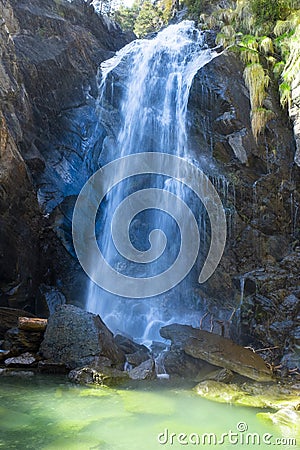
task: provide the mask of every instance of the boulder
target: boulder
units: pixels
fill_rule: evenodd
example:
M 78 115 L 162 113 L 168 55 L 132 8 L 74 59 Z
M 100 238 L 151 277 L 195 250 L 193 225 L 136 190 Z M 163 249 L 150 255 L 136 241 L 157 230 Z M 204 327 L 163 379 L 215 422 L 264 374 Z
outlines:
M 239 406 L 245 406 L 259 408 L 270 408 L 278 410 L 285 407 L 294 408 L 300 406 L 300 398 L 299 391 L 294 390 L 285 386 L 275 385 L 273 384 L 269 386 L 262 384 L 255 383 L 253 384 L 247 384 L 245 383 L 241 385 L 233 384 L 227 384 L 211 380 L 207 380 L 198 384 L 195 388 L 195 390 L 201 397 L 221 403 L 232 403 Z
M 19 356 L 6 359 L 4 362 L 6 366 L 19 367 L 24 367 L 33 366 L 39 360 L 34 355 L 28 352 L 25 353 Z
M 149 360 L 145 361 L 137 367 L 129 371 L 129 375 L 130 379 L 135 380 L 152 380 L 156 378 L 155 365 L 155 363 L 153 359 L 147 359 Z
M 193 328 L 187 325 L 172 324 L 164 327 L 160 331 L 161 335 L 167 339 L 171 339 L 171 341 L 181 345 L 186 353 L 191 356 L 206 361 L 211 364 L 228 369 L 247 377 L 259 381 L 270 381 L 274 378 L 270 369 L 268 369 L 263 359 L 258 355 L 252 351 L 241 346 L 235 343 L 229 339 L 206 331 Z
M 128 373 L 123 371 L 118 370 L 113 368 L 107 368 L 101 371 L 96 370 L 95 368 L 89 367 L 83 367 L 72 370 L 69 374 L 68 377 L 70 381 L 79 384 L 91 384 L 103 386 L 114 386 L 124 382 L 128 380 Z
M 54 314 L 49 317 L 46 332 L 40 350 L 43 357 L 59 363 L 65 363 L 70 369 L 91 365 L 97 357 L 104 356 L 111 360 L 112 364 L 117 365 L 125 363 L 125 356 L 123 352 L 116 344 L 110 331 L 98 316 L 72 305 L 62 305 L 57 308 Z

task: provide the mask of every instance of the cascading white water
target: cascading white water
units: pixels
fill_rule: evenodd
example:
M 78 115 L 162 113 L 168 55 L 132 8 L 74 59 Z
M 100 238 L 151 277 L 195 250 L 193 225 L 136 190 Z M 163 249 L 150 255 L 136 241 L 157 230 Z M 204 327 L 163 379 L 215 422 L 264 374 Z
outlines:
M 187 128 L 187 108 L 190 90 L 193 79 L 198 70 L 213 59 L 218 54 L 205 45 L 203 33 L 196 29 L 192 21 L 184 21 L 179 24 L 172 25 L 160 32 L 152 39 L 137 40 L 124 47 L 112 58 L 101 64 L 101 80 L 98 99 L 99 119 L 107 129 L 111 128 L 110 122 L 114 121 L 115 125 L 103 143 L 100 160 L 102 164 L 126 155 L 143 152 L 154 152 L 169 153 L 188 159 L 190 158 Z M 170 191 L 187 201 L 187 194 L 181 183 L 161 176 L 150 175 L 143 178 L 135 177 L 119 184 L 106 195 L 104 205 L 100 207 L 97 224 L 99 246 L 107 262 L 118 271 L 127 274 L 134 274 L 138 277 L 147 277 L 165 270 L 177 251 L 178 230 L 168 215 L 154 209 L 138 215 L 132 222 L 130 238 L 133 244 L 141 250 L 147 250 L 147 239 L 151 230 L 158 229 L 164 230 L 173 244 L 168 247 L 167 255 L 148 265 L 142 264 L 136 265 L 128 264 L 117 252 L 111 237 L 111 221 L 116 208 L 128 194 L 149 185 Z M 193 309 L 181 308 L 172 304 L 172 292 L 156 298 L 139 300 L 125 299 L 106 293 L 91 282 L 88 289 L 87 306 L 88 310 L 99 314 L 106 323 L 113 331 L 120 330 L 143 342 L 159 339 L 159 329 L 162 325 L 176 321 L 181 323 L 198 324 L 199 320 Z M 205 219 L 202 212 L 198 212 L 198 220 L 204 243 L 206 239 Z M 187 295 L 187 286 L 183 282 L 181 290 Z M 95 271 L 101 269 L 95 261 Z

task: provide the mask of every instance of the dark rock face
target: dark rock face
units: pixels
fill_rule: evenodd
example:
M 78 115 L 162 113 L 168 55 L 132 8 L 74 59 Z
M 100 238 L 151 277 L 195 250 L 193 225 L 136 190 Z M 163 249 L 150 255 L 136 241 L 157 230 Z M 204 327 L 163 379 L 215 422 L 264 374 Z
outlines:
M 39 349 L 41 343 L 43 339 L 44 333 L 42 332 L 35 332 L 20 330 L 17 328 L 13 328 L 8 330 L 5 336 L 3 348 L 9 350 L 11 355 L 19 355 L 26 352 L 32 352 L 37 353 Z
M 295 308 L 284 299 L 297 297 L 300 286 L 299 262 L 292 249 L 299 245 L 300 217 L 298 213 L 300 199 L 299 188 L 299 169 L 294 162 L 295 152 L 295 143 L 292 128 L 288 120 L 287 114 L 280 109 L 278 100 L 271 87 L 264 106 L 275 111 L 274 118 L 268 123 L 265 133 L 259 136 L 256 143 L 251 130 L 249 93 L 244 84 L 242 75 L 244 67 L 234 55 L 223 54 L 201 69 L 194 80 L 189 103 L 191 136 L 196 157 L 212 159 L 217 168 L 213 181 L 223 202 L 228 220 L 228 231 L 227 244 L 221 263 L 213 276 L 199 291 L 206 300 L 205 306 L 211 325 L 205 320 L 204 328 L 211 326 L 217 330 L 216 323 L 220 318 L 215 306 L 221 304 L 233 312 L 229 320 L 220 326 L 236 340 L 241 338 L 239 324 L 240 303 L 245 299 L 245 308 L 242 306 L 242 343 L 246 344 L 253 343 L 259 334 L 259 346 L 268 346 L 275 342 L 279 347 L 279 360 L 286 351 L 283 337 L 297 328 L 297 313 L 291 318 L 290 308 Z M 260 295 L 264 297 L 264 303 L 273 304 L 271 323 L 263 320 L 259 314 Z M 290 257 L 293 262 L 288 269 L 287 262 Z M 199 126 L 206 117 L 206 127 Z M 274 322 L 272 331 L 267 328 Z M 243 298 L 240 297 L 243 286 Z M 265 280 L 260 282 L 261 276 Z
M 107 357 L 115 365 L 124 364 L 125 360 L 124 354 L 118 346 L 114 342 L 112 334 L 101 320 L 99 316 L 92 314 L 72 305 L 64 305 L 57 308 L 56 312 L 49 318 L 47 327 L 40 351 L 43 357 L 59 363 L 64 363 L 70 368 L 82 367 L 94 363 L 98 357 L 103 356 Z
M 9 329 L 17 327 L 18 323 L 18 318 L 23 316 L 30 317 L 34 317 L 33 315 L 22 310 L 15 309 L 9 308 L 0 308 L 0 339 L 4 338 L 5 334 Z
M 294 358 L 298 353 L 298 365 L 300 358 L 299 350 L 300 338 L 299 332 L 300 314 L 300 288 L 298 284 L 298 275 L 300 263 L 300 252 L 298 251 L 290 254 L 286 257 L 277 265 L 269 265 L 263 270 L 251 272 L 245 275 L 245 282 L 248 280 L 255 284 L 255 292 L 245 293 L 245 298 L 241 306 L 241 337 L 244 343 L 251 341 L 260 346 L 275 347 L 274 352 L 277 358 L 282 354 L 282 348 L 285 352 L 295 351 Z
M 86 139 L 96 125 L 94 106 L 97 90 L 96 75 L 100 62 L 109 57 L 133 38 L 132 34 L 125 34 L 113 23 L 96 15 L 84 1 L 75 2 L 47 0 L 6 0 L 0 4 L 1 25 L 0 30 L 0 130 L 1 180 L 0 205 L 1 212 L 0 261 L 0 305 L 5 306 L 26 308 L 44 315 L 39 308 L 42 295 L 39 289 L 41 283 L 51 288 L 61 289 L 66 298 L 75 302 L 82 296 L 82 290 L 85 285 L 85 276 L 57 237 L 60 233 L 59 224 L 68 219 L 64 202 L 53 219 L 44 215 L 67 197 L 78 193 L 84 182 L 95 168 L 84 146 Z M 57 223 L 57 235 L 53 230 Z
M 146 351 L 139 351 L 134 353 L 126 355 L 126 359 L 128 363 L 134 367 L 138 366 L 144 362 L 148 360 L 149 356 L 149 351 L 145 352 Z
M 149 349 L 146 346 L 139 344 L 135 342 L 131 339 L 127 337 L 120 334 L 117 334 L 114 338 L 115 343 L 120 347 L 125 354 L 133 354 L 139 352 L 149 353 Z
M 215 368 L 204 361 L 193 357 L 193 356 L 188 355 L 183 351 L 182 347 L 176 345 L 172 345 L 169 351 L 165 352 L 163 359 L 164 368 L 167 374 L 171 376 L 171 378 L 177 377 L 197 380 L 198 376 L 203 369 L 207 369 L 209 366 L 211 369 Z

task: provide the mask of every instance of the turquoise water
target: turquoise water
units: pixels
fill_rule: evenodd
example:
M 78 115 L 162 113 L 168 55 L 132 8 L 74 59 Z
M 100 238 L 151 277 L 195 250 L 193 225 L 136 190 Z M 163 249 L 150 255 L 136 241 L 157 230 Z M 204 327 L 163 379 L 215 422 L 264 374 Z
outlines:
M 242 408 L 224 404 L 219 404 L 202 399 L 193 392 L 190 386 L 175 386 L 163 380 L 133 387 L 129 386 L 120 389 L 83 387 L 69 384 L 64 377 L 35 376 L 28 379 L 1 377 L 0 382 L 0 449 L 85 450 L 93 449 L 120 450 L 137 450 L 199 448 L 239 449 L 246 448 L 268 449 L 273 448 L 300 448 L 295 445 L 278 445 L 274 440 L 290 437 L 281 435 L 278 429 L 270 423 L 262 423 L 256 416 L 257 410 L 250 408 Z M 214 439 L 222 443 L 222 433 L 227 433 L 231 430 L 238 435 L 232 435 L 230 444 L 227 437 L 223 437 L 224 443 L 214 445 Z M 257 433 L 260 438 L 260 445 L 252 443 L 248 433 Z M 203 433 L 214 433 L 209 444 L 208 437 L 203 441 Z M 265 444 L 261 441 L 266 433 L 272 435 Z M 247 427 L 247 431 L 242 431 L 243 425 Z M 160 437 L 161 445 L 158 440 L 159 433 L 163 433 Z M 171 437 L 171 432 L 177 435 Z M 237 425 L 241 431 L 237 432 Z

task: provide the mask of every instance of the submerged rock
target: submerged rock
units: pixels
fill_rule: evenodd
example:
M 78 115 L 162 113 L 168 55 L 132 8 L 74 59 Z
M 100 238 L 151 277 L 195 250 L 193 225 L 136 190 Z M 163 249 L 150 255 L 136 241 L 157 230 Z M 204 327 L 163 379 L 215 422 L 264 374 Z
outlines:
M 232 403 L 236 405 L 260 408 L 266 408 L 279 409 L 288 407 L 295 408 L 300 405 L 300 395 L 298 391 L 282 386 L 273 384 L 270 386 L 255 384 L 250 385 L 245 383 L 241 385 L 233 384 L 227 384 L 211 380 L 200 382 L 195 388 L 195 390 L 201 397 L 221 403 Z
M 82 384 L 91 384 L 103 386 L 114 386 L 119 384 L 128 380 L 129 377 L 127 372 L 126 372 L 111 368 L 106 368 L 101 371 L 96 370 L 95 368 L 89 367 L 83 367 L 71 371 L 68 376 L 69 380 L 75 383 Z
M 8 350 L 0 350 L 0 363 L 10 356 L 10 351 Z
M 235 343 L 229 339 L 203 330 L 196 329 L 187 325 L 172 324 L 161 328 L 160 332 L 163 338 L 169 339 L 174 343 L 182 346 L 186 354 L 198 359 L 204 360 L 211 364 L 231 370 L 249 378 L 259 381 L 271 381 L 273 377 L 271 370 L 268 369 L 264 361 L 261 357 L 250 350 L 243 347 Z
M 147 360 L 142 363 L 137 367 L 129 371 L 129 377 L 133 380 L 152 380 L 156 378 L 155 365 L 155 363 L 153 359 L 149 359 Z
M 300 438 L 300 411 L 293 408 L 284 408 L 274 413 L 269 412 L 267 413 L 258 413 L 257 416 L 260 420 L 264 421 L 271 422 L 279 428 L 283 436 L 290 436 L 288 437 L 295 436 Z
M 24 370 L 14 370 L 10 368 L 5 368 L 1 369 L 0 367 L 0 376 L 11 377 L 30 378 L 34 376 L 36 374 L 32 371 Z
M 57 374 L 65 374 L 69 371 L 68 370 L 65 364 L 47 360 L 43 361 L 39 361 L 38 366 L 38 370 L 40 373 Z
M 45 359 L 49 359 L 56 362 L 65 364 L 70 368 L 83 367 L 91 364 L 96 361 L 97 357 L 104 356 L 108 358 L 114 365 L 123 364 L 125 361 L 125 355 L 114 341 L 112 333 L 110 331 L 102 321 L 100 317 L 72 305 L 61 305 L 49 319 L 44 339 L 40 348 L 41 353 Z

